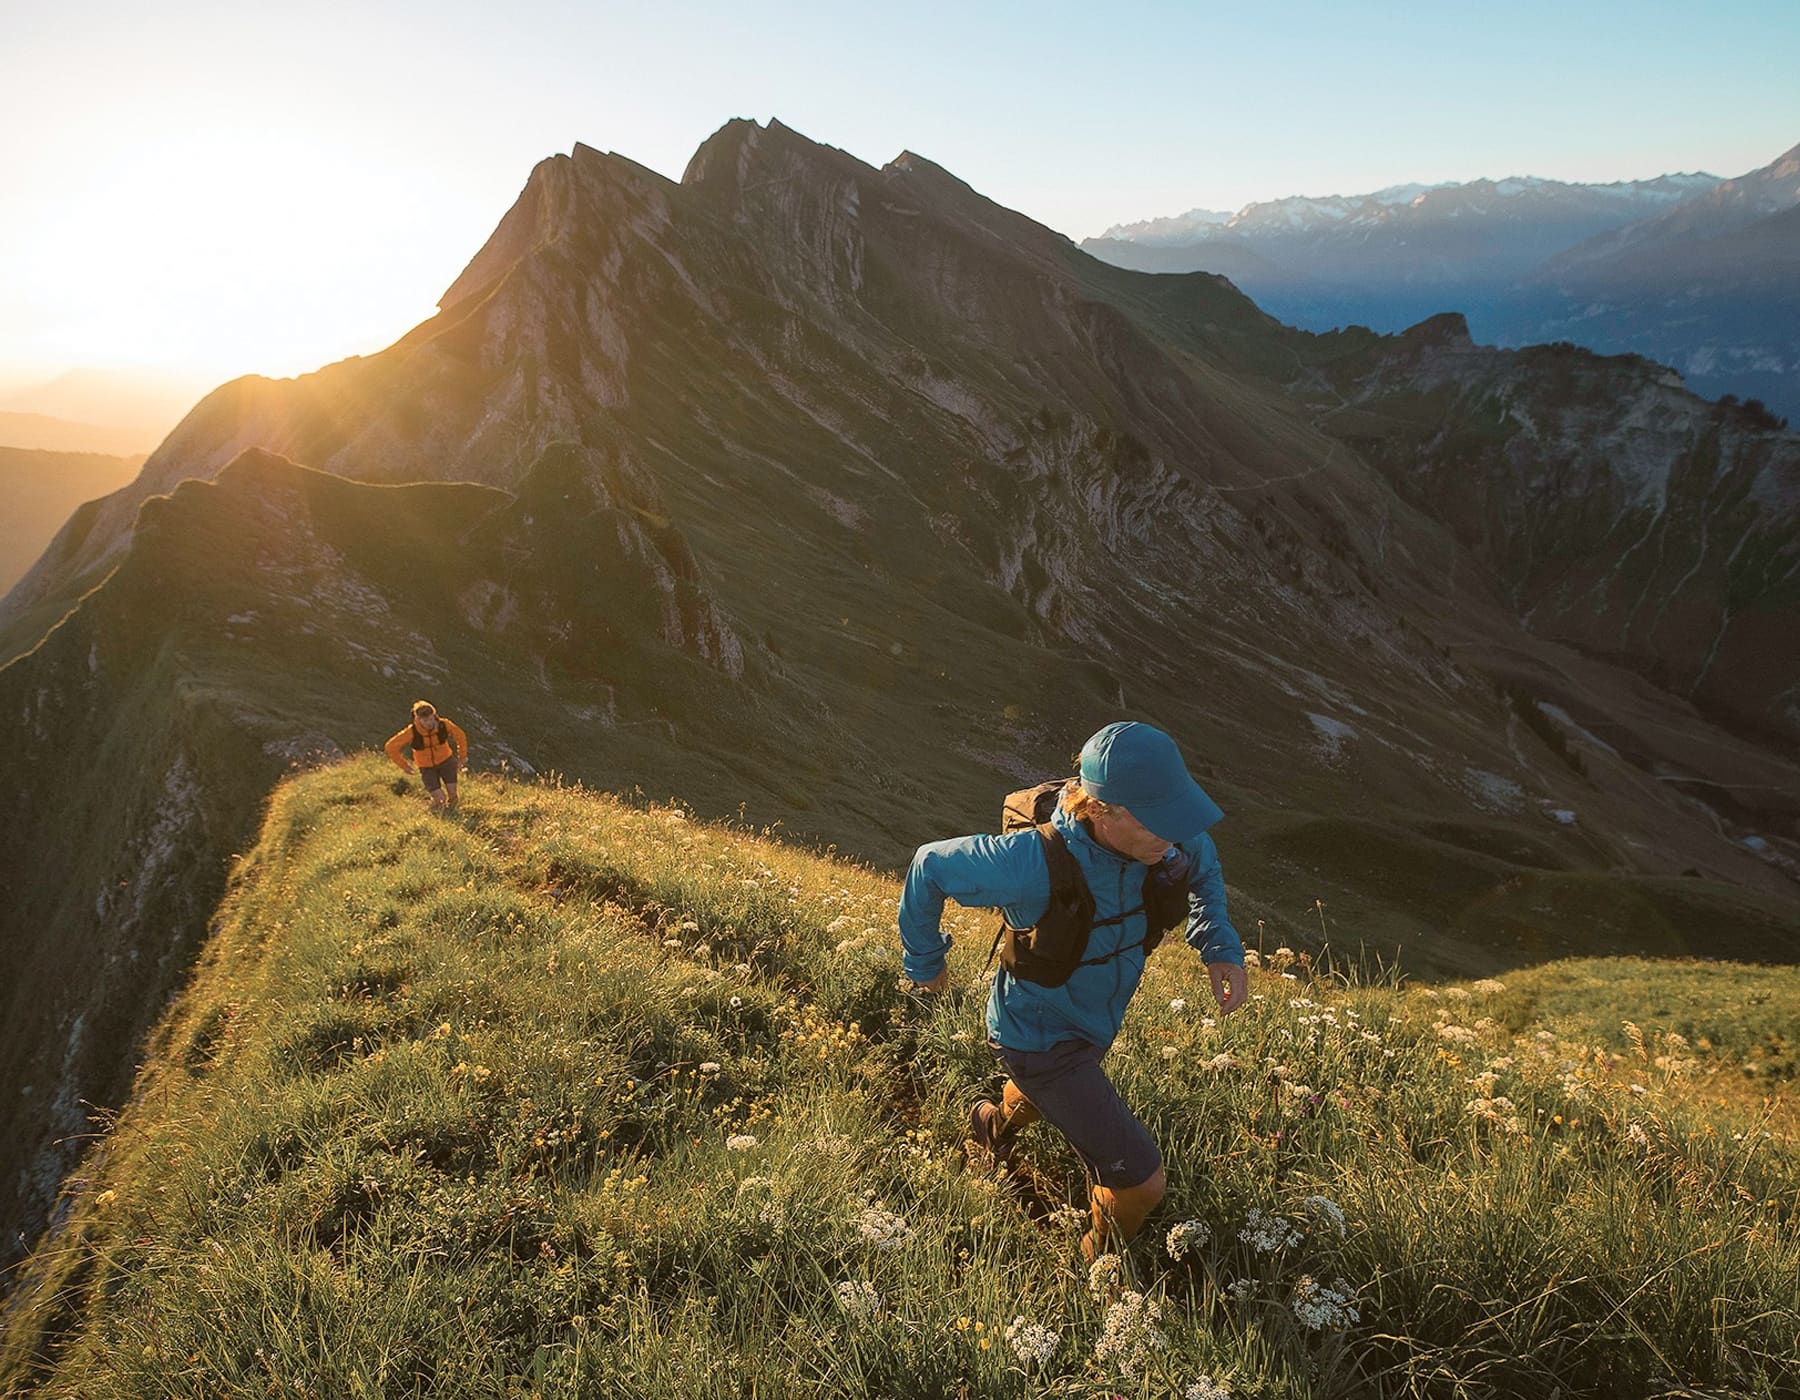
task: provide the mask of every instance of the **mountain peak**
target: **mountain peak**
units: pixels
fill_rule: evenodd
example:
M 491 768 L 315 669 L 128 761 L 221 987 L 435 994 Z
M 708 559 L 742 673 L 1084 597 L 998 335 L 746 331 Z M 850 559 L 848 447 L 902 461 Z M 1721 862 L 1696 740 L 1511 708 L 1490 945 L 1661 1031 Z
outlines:
M 517 199 L 477 254 L 439 300 L 440 311 L 447 311 L 491 286 L 534 249 L 563 237 L 580 221 L 579 209 L 582 204 L 622 195 L 627 199 L 652 200 L 673 187 L 666 177 L 615 152 L 605 152 L 577 140 L 568 155 L 557 154 L 537 162 Z
M 688 188 L 729 187 L 742 189 L 752 182 L 797 173 L 808 166 L 841 173 L 849 167 L 868 168 L 838 148 L 818 143 L 772 116 L 765 126 L 747 118 L 732 118 L 696 149 L 679 182 Z
M 1450 311 L 1436 314 L 1406 329 L 1401 335 L 1402 343 L 1414 347 L 1466 348 L 1472 346 L 1473 342 L 1466 316 L 1462 312 Z

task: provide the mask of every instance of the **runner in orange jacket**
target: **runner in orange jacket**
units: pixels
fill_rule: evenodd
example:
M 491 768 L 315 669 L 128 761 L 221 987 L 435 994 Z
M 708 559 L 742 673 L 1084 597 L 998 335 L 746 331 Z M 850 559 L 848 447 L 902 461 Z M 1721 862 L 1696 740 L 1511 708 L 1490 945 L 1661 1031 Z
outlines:
M 468 744 L 465 732 L 452 721 L 437 714 L 433 705 L 423 699 L 412 706 L 412 723 L 388 740 L 384 747 L 389 758 L 407 773 L 419 772 L 434 809 L 450 810 L 456 806 L 459 762 L 467 762 Z M 411 749 L 411 762 L 401 756 L 401 749 Z

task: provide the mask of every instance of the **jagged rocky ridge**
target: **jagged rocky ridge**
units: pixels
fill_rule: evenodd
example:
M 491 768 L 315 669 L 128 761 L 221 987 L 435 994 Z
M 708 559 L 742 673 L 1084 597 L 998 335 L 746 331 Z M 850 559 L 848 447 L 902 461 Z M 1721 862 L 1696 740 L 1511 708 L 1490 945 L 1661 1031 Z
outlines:
M 1485 432 L 1496 394 L 1532 411 L 1530 361 L 1484 358 L 1431 327 L 1410 338 L 1312 337 L 1281 328 L 1219 278 L 1155 278 L 1109 268 L 912 154 L 877 170 L 780 126 L 734 122 L 701 147 L 680 184 L 586 146 L 547 161 L 431 319 L 387 351 L 291 381 L 237 380 L 198 405 L 126 490 L 81 511 L 5 605 L 0 698 L 26 721 L 4 764 L 18 801 L 0 817 L 0 940 L 21 975 L 6 1013 L 8 1221 L 36 1229 L 89 1102 L 118 1102 L 138 1036 L 193 956 L 230 852 L 285 764 L 382 740 L 424 692 L 469 726 L 481 756 L 766 819 L 887 863 L 944 831 L 985 824 L 1007 786 L 1055 770 L 1093 724 L 1130 712 L 1176 729 L 1233 820 L 1224 840 L 1241 919 L 1290 937 L 1321 895 L 1352 938 L 1403 950 L 1415 969 L 1491 966 L 1562 951 L 1715 947 L 1770 957 L 1790 946 L 1794 718 L 1760 658 L 1755 686 L 1739 682 L 1747 643 L 1723 643 L 1692 699 L 1645 678 L 1684 656 L 1666 627 L 1626 633 L 1622 654 L 1582 654 L 1578 598 L 1524 624 L 1520 610 L 1556 587 L 1480 535 L 1490 495 L 1546 521 L 1542 546 L 1625 552 L 1631 541 L 1550 526 L 1617 510 L 1522 487 L 1543 469 L 1531 434 L 1495 427 L 1479 507 L 1456 503 L 1456 434 Z M 1722 438 L 1718 491 L 1764 483 L 1715 517 L 1778 543 L 1760 592 L 1731 599 L 1726 633 L 1791 620 L 1793 438 Z M 1693 444 L 1658 419 L 1633 427 L 1604 396 L 1555 423 L 1555 443 L 1629 432 L 1675 463 Z M 1654 367 L 1582 360 L 1582 372 L 1654 386 Z M 1672 553 L 1646 576 L 1665 592 L 1686 566 Z

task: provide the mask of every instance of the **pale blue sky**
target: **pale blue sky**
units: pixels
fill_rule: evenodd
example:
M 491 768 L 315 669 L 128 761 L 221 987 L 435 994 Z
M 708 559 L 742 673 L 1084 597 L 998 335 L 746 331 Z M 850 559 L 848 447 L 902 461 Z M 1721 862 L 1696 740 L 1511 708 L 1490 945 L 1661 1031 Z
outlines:
M 248 370 L 287 374 L 388 343 L 424 316 L 505 211 L 536 160 L 583 140 L 677 177 L 695 146 L 733 115 L 782 121 L 878 165 L 908 147 L 946 166 L 980 190 L 1078 239 L 1121 221 L 1294 194 L 1355 193 L 1394 183 L 1529 174 L 1582 181 L 1645 177 L 1680 169 L 1739 175 L 1800 142 L 1797 0 L 1468 4 L 916 4 L 883 12 L 817 3 L 514 4 L 325 2 L 286 9 L 234 3 L 0 3 L 0 379 L 95 363 L 161 366 L 218 378 Z

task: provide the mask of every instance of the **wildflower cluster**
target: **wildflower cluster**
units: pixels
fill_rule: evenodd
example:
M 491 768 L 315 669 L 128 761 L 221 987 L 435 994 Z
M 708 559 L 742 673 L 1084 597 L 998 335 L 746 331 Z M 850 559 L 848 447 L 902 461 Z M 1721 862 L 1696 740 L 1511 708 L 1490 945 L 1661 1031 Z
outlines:
M 822 1063 L 844 1060 L 863 1043 L 864 1038 L 860 1023 L 841 1023 L 819 1014 L 811 1007 L 801 1007 L 791 1002 L 782 1008 L 790 1023 L 781 1033 L 781 1038 L 791 1044 L 794 1049 Z
M 1228 1384 L 1223 1381 L 1216 1381 L 1209 1376 L 1203 1376 L 1198 1380 L 1189 1384 L 1183 1391 L 1183 1400 L 1230 1400 L 1231 1393 Z
M 1272 1253 L 1300 1244 L 1302 1237 L 1301 1233 L 1287 1218 L 1264 1211 L 1261 1207 L 1252 1207 L 1237 1237 L 1257 1253 Z
M 871 1282 L 846 1280 L 836 1284 L 835 1295 L 838 1308 L 851 1317 L 861 1320 L 871 1319 L 879 1313 L 881 1306 L 880 1295 Z
M 1134 1376 L 1147 1365 L 1154 1353 L 1167 1346 L 1167 1338 L 1159 1326 L 1162 1314 L 1160 1304 L 1135 1291 L 1127 1291 L 1108 1308 L 1101 1336 L 1096 1344 L 1095 1357 L 1096 1361 L 1114 1363 L 1123 1377 Z
M 1096 1300 L 1105 1301 L 1118 1289 L 1122 1279 L 1122 1259 L 1117 1253 L 1105 1253 L 1095 1258 L 1089 1268 L 1088 1281 L 1088 1291 Z
M 1006 1329 L 1005 1336 L 1020 1360 L 1027 1366 L 1046 1367 L 1053 1358 L 1060 1344 L 1060 1334 L 1046 1326 L 1030 1321 L 1021 1315 L 1015 1317 Z
M 1290 1307 L 1297 1321 L 1309 1330 L 1339 1329 L 1359 1320 L 1359 1313 L 1354 1304 L 1355 1292 L 1341 1277 L 1328 1287 L 1307 1275 L 1298 1280 Z
M 736 1190 L 736 1201 L 739 1207 L 760 1223 L 778 1232 L 786 1228 L 788 1221 L 786 1205 L 777 1195 L 775 1183 L 772 1178 L 765 1176 L 751 1176 L 740 1181 Z
M 857 1222 L 860 1235 L 881 1250 L 897 1249 L 909 1242 L 914 1236 L 915 1232 L 904 1217 L 876 1206 L 871 1206 L 862 1213 Z
M 1347 1222 L 1343 1210 L 1328 1198 L 1321 1195 L 1313 1195 L 1305 1198 L 1301 1204 L 1316 1226 L 1323 1226 L 1332 1230 L 1340 1240 L 1347 1236 Z
M 1501 1132 L 1508 1134 L 1519 1134 L 1522 1130 L 1516 1104 L 1508 1096 L 1498 1095 L 1492 1097 L 1471 1099 L 1465 1106 L 1465 1112 L 1478 1120 L 1490 1123 Z
M 1174 1226 L 1168 1231 L 1165 1242 L 1167 1251 L 1171 1259 L 1179 1261 L 1191 1254 L 1197 1253 L 1211 1238 L 1210 1228 L 1199 1220 L 1190 1219 Z

